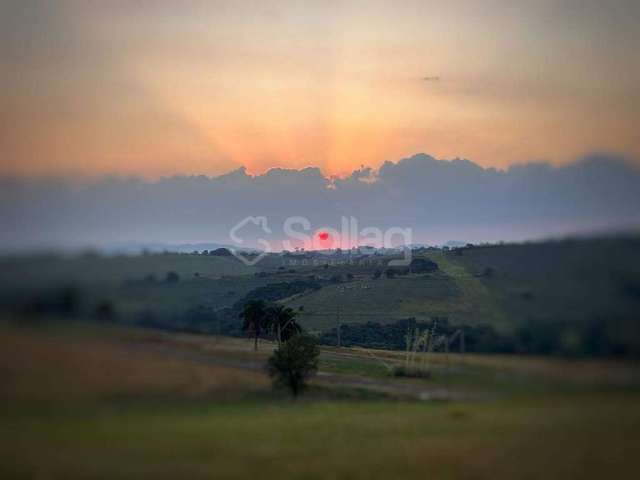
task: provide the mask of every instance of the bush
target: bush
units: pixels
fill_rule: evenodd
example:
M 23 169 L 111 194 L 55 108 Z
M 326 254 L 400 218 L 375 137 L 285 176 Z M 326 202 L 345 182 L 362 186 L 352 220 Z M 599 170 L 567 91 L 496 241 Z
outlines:
M 108 300 L 103 300 L 97 304 L 95 312 L 96 317 L 100 321 L 109 322 L 114 320 L 115 314 L 115 310 L 112 302 Z
M 431 378 L 431 371 L 427 369 L 418 367 L 408 367 L 402 365 L 394 367 L 393 371 L 393 375 L 396 377 L 419 378 Z
M 214 256 L 228 257 L 232 256 L 232 253 L 226 248 L 221 247 L 216 249 L 209 252 L 209 255 Z
M 263 300 L 269 302 L 273 302 L 305 292 L 317 290 L 321 288 L 321 284 L 313 280 L 295 280 L 291 282 L 270 283 L 261 287 L 256 288 L 248 293 L 234 304 L 235 310 L 241 310 L 248 301 L 253 300 Z
M 438 270 L 438 264 L 430 260 L 423 258 L 414 258 L 410 264 L 410 271 L 414 273 L 428 273 L 433 272 Z
M 166 275 L 166 282 L 169 283 L 178 283 L 180 279 L 180 278 L 179 274 L 173 271 L 169 271 Z
M 307 380 L 317 372 L 318 364 L 319 349 L 315 339 L 306 335 L 300 334 L 293 337 L 276 349 L 268 361 L 267 368 L 269 374 L 273 381 L 274 386 L 288 388 L 295 398 L 304 388 Z
M 397 350 L 404 350 L 406 346 L 406 331 L 418 329 L 423 330 L 433 328 L 433 324 L 436 320 L 439 334 L 450 336 L 460 329 L 464 331 L 467 352 L 476 352 L 513 353 L 517 350 L 517 339 L 510 335 L 497 333 L 490 325 L 484 324 L 461 326 L 450 325 L 446 317 L 432 317 L 431 322 L 419 322 L 412 318 L 405 319 L 394 322 L 381 323 L 373 322 L 346 324 L 341 325 L 341 340 L 342 346 L 356 346 Z M 328 345 L 336 345 L 337 335 L 336 329 L 334 328 L 323 333 L 320 338 L 320 343 Z
M 30 298 L 21 306 L 22 313 L 32 316 L 50 316 L 73 317 L 79 313 L 81 302 L 81 293 L 75 286 L 66 286 L 47 291 L 41 292 Z

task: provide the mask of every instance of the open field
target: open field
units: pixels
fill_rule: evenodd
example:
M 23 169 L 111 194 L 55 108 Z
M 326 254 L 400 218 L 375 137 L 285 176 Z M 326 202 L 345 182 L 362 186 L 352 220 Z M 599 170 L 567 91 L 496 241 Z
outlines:
M 584 396 L 578 406 L 573 399 L 549 398 L 529 402 L 457 405 L 375 401 L 328 401 L 299 403 L 295 405 L 246 404 L 224 405 L 169 403 L 79 409 L 74 411 L 15 413 L 3 422 L 1 469 L 5 478 L 250 478 L 278 478 L 284 475 L 290 478 L 485 478 L 607 478 L 613 471 L 617 477 L 631 475 L 635 467 L 634 455 L 639 446 L 637 429 L 640 419 L 636 406 L 638 397 L 613 396 Z
M 264 341 L 256 354 L 249 340 L 165 333 L 152 330 L 78 325 L 39 329 L 4 327 L 0 332 L 0 373 L 2 377 L 0 447 L 0 475 L 6 478 L 245 478 L 249 477 L 338 478 L 606 478 L 631 474 L 635 464 L 634 454 L 640 446 L 639 380 L 637 367 L 630 363 L 487 355 L 450 356 L 432 355 L 433 379 L 399 379 L 390 376 L 384 365 L 401 361 L 402 353 L 343 349 L 323 349 L 319 374 L 307 393 L 296 402 L 271 389 L 262 366 L 273 345 Z

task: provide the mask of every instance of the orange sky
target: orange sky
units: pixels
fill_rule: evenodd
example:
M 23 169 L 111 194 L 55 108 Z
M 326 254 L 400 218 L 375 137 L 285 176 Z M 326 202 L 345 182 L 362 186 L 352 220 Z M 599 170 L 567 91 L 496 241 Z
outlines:
M 609 150 L 640 159 L 640 62 L 636 47 L 640 44 L 638 2 L 619 0 L 607 3 L 590 0 L 561 2 L 461 1 L 451 8 L 442 2 L 416 1 L 395 2 L 289 2 L 285 1 L 211 2 L 60 2 L 51 7 L 25 1 L 0 7 L 0 67 L 4 73 L 0 79 L 0 174 L 94 176 L 106 174 L 137 175 L 149 178 L 175 174 L 220 174 L 242 165 L 256 173 L 275 166 L 318 166 L 327 174 L 346 174 L 363 164 L 374 166 L 422 151 L 442 158 L 466 157 L 486 166 L 504 167 L 529 160 L 565 162 L 591 150 Z

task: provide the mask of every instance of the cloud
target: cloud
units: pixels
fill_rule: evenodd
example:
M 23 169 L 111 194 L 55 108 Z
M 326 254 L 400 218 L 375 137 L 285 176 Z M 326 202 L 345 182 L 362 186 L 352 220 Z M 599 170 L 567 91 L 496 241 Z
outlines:
M 108 179 L 80 186 L 65 182 L 10 180 L 0 181 L 0 245 L 5 248 L 30 247 L 48 245 L 104 245 L 116 242 L 182 243 L 209 241 L 228 243 L 228 231 L 239 221 L 248 216 L 265 216 L 276 233 L 288 216 L 302 216 L 309 219 L 313 228 L 330 227 L 339 228 L 341 216 L 355 216 L 361 226 L 413 228 L 415 242 L 437 243 L 452 239 L 475 241 L 518 240 L 593 231 L 640 227 L 640 172 L 624 159 L 614 155 L 592 154 L 562 168 L 543 163 L 531 163 L 500 170 L 484 168 L 466 159 L 440 160 L 423 153 L 394 162 L 386 162 L 376 171 L 364 166 L 346 178 L 328 179 L 317 168 L 295 169 L 273 169 L 261 175 L 251 176 L 242 168 L 218 177 L 194 176 L 165 178 L 159 181 Z

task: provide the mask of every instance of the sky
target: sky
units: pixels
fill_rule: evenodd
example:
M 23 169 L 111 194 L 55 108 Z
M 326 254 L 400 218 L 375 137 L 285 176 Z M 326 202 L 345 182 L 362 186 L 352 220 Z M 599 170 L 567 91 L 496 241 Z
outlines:
M 107 175 L 153 179 L 173 175 L 219 175 L 245 165 L 249 173 L 259 174 L 275 167 L 295 168 L 318 167 L 324 175 L 349 175 L 362 165 L 378 168 L 384 163 L 425 151 L 439 158 L 470 158 L 480 166 L 501 168 L 541 159 L 560 166 L 592 151 L 614 152 L 640 163 L 640 3 L 636 0 L 519 1 L 515 0 L 407 1 L 164 1 L 69 1 L 45 2 L 26 0 L 0 3 L 0 176 L 98 178 Z

